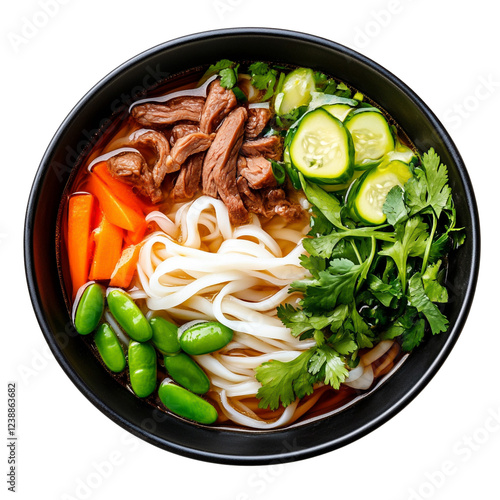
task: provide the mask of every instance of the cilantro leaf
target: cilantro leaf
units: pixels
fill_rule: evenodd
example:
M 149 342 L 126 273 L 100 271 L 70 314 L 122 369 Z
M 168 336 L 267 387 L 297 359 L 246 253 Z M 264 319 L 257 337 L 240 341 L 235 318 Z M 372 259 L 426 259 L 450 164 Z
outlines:
M 385 283 L 379 278 L 373 274 L 369 274 L 367 280 L 369 289 L 378 300 L 386 307 L 390 307 L 394 300 L 395 299 L 400 299 L 402 295 L 401 283 L 399 279 L 395 279 L 389 283 Z
M 333 338 L 328 339 L 328 345 L 331 345 L 338 353 L 342 355 L 346 355 L 351 354 L 360 348 L 355 340 L 353 332 L 344 329 L 339 331 Z
M 420 273 L 416 273 L 409 279 L 408 294 L 408 303 L 424 315 L 430 325 L 432 333 L 435 334 L 446 331 L 449 323 L 447 319 L 432 302 L 425 292 L 421 274 Z
M 264 363 L 255 369 L 256 375 L 256 379 L 262 384 L 257 393 L 260 408 L 269 408 L 273 410 L 277 409 L 281 403 L 285 408 L 298 398 L 301 398 L 313 392 L 314 375 L 308 372 L 308 363 L 317 349 L 314 347 L 302 353 L 294 360 L 287 362 L 283 362 L 276 360 L 272 360 Z
M 347 259 L 335 259 L 330 262 L 330 266 L 324 271 L 319 271 L 317 279 L 296 281 L 291 284 L 291 290 L 303 291 L 304 297 L 301 302 L 302 307 L 311 311 L 330 310 L 334 309 L 339 304 L 350 304 L 353 300 L 354 292 L 357 281 L 364 269 L 364 264 L 360 265 L 356 265 L 351 261 Z
M 343 305 L 338 306 L 330 315 L 312 315 L 307 313 L 303 310 L 294 308 L 291 304 L 278 305 L 277 312 L 278 316 L 285 326 L 291 329 L 292 335 L 296 337 L 306 332 L 313 330 L 321 330 L 329 326 L 333 329 L 337 329 L 341 327 L 343 322 L 347 316 L 348 310 L 347 306 Z
M 320 374 L 320 372 L 324 372 L 323 378 L 325 383 L 330 385 L 335 389 L 339 389 L 341 383 L 344 382 L 349 372 L 346 367 L 344 362 L 337 351 L 325 344 L 318 348 L 316 350 L 311 359 L 309 370 L 311 374 L 316 375 Z
M 415 169 L 413 177 L 405 184 L 405 198 L 406 204 L 410 209 L 410 215 L 414 215 L 429 208 L 433 210 L 438 219 L 442 210 L 448 205 L 451 194 L 451 189 L 448 185 L 448 174 L 446 165 L 440 163 L 440 158 L 435 152 L 432 147 L 422 158 L 422 166 Z
M 315 82 L 316 90 L 323 92 L 325 94 L 332 94 L 337 90 L 337 85 L 334 79 L 330 78 L 322 72 L 317 71 L 313 73 Z
M 353 328 L 359 348 L 369 348 L 373 347 L 373 341 L 375 340 L 375 336 L 369 327 L 359 314 L 355 307 L 353 307 L 351 313 L 352 322 Z
M 327 235 L 314 238 L 315 239 L 307 239 L 303 241 L 304 248 L 312 255 L 319 256 L 325 258 L 329 258 L 338 242 L 345 237 L 360 237 L 369 238 L 373 237 L 385 241 L 394 242 L 394 234 L 382 231 L 378 231 L 374 228 L 366 227 L 351 229 L 347 229 L 343 231 L 337 231 Z
M 425 320 L 419 317 L 419 315 L 415 308 L 411 307 L 407 307 L 405 311 L 381 336 L 382 339 L 393 339 L 399 336 L 401 336 L 402 343 L 401 343 L 403 351 L 410 351 L 419 345 L 423 338 L 425 333 Z
M 387 222 L 394 226 L 398 223 L 405 220 L 408 216 L 408 212 L 405 205 L 404 200 L 404 193 L 402 188 L 398 185 L 395 185 L 389 192 L 386 197 L 385 202 L 383 206 L 383 212 L 387 217 Z
M 319 279 L 319 273 L 326 269 L 327 262 L 322 258 L 314 256 L 301 255 L 299 259 L 302 266 L 309 271 L 314 278 Z
M 230 60 L 226 59 L 222 59 L 217 62 L 209 67 L 201 79 L 202 82 L 214 75 L 219 74 L 222 70 L 235 67 L 236 63 Z
M 435 262 L 442 258 L 451 248 L 451 239 L 448 234 L 449 233 L 445 233 L 433 240 L 430 248 L 429 259 L 430 262 Z
M 284 325 L 291 330 L 291 334 L 295 337 L 315 328 L 310 324 L 310 319 L 303 310 L 296 309 L 290 304 L 286 304 L 278 306 L 277 311 L 278 318 L 282 321 Z
M 425 252 L 428 235 L 427 230 L 427 225 L 423 222 L 421 217 L 416 216 L 409 219 L 404 226 L 398 225 L 396 229 L 396 241 L 391 244 L 386 244 L 378 254 L 387 256 L 392 258 L 396 264 L 399 273 L 399 277 L 402 284 L 403 293 L 406 288 L 407 260 L 409 256 L 422 256 Z
M 249 66 L 248 70 L 249 70 L 251 77 L 251 84 L 259 90 L 266 90 L 265 94 L 262 96 L 261 101 L 265 101 L 273 95 L 278 73 L 277 70 L 270 68 L 268 64 L 263 62 L 255 62 Z
M 230 68 L 226 68 L 220 71 L 221 80 L 220 78 L 220 85 L 226 89 L 230 89 L 236 85 L 237 81 L 237 69 Z
M 327 235 L 332 232 L 334 227 L 332 223 L 325 217 L 321 211 L 320 211 L 313 205 L 311 208 L 311 213 L 310 222 L 311 230 L 307 235 L 316 237 L 322 235 Z
M 407 351 L 411 351 L 420 344 L 424 336 L 425 332 L 425 319 L 420 318 L 413 324 L 408 328 L 403 331 L 402 336 L 402 350 Z
M 201 81 L 205 81 L 212 76 L 218 74 L 221 78 L 220 82 L 221 86 L 228 89 L 232 89 L 236 85 L 238 78 L 238 72 L 239 64 L 227 59 L 222 59 L 217 62 L 209 67 L 201 79 Z
M 422 280 L 424 288 L 426 294 L 432 302 L 444 303 L 448 302 L 448 293 L 445 287 L 438 282 L 438 274 L 441 263 L 441 259 L 433 265 L 428 265 L 425 271 L 422 276 Z

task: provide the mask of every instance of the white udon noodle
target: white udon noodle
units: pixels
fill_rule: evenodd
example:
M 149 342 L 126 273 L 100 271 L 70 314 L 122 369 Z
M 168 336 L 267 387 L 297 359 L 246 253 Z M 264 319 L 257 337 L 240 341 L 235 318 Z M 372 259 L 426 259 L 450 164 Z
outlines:
M 248 225 L 232 227 L 227 209 L 223 202 L 207 196 L 202 196 L 189 203 L 173 206 L 170 213 L 150 212 L 146 220 L 156 222 L 160 229 L 147 237 L 141 249 L 137 268 L 141 289 L 138 287 L 130 293 L 134 299 L 144 298 L 150 311 L 160 311 L 179 325 L 195 320 L 216 320 L 235 331 L 233 339 L 222 351 L 194 357 L 210 377 L 212 390 L 217 393 L 221 408 L 227 418 L 240 425 L 257 429 L 272 429 L 292 423 L 299 403 L 295 402 L 288 406 L 278 418 L 267 420 L 261 418 L 239 399 L 255 396 L 260 386 L 253 370 L 262 363 L 271 360 L 290 361 L 315 344 L 314 340 L 301 341 L 293 337 L 277 316 L 276 309 L 278 305 L 286 303 L 296 304 L 299 296 L 289 293 L 290 282 L 307 277 L 307 272 L 300 264 L 299 257 L 304 252 L 301 241 L 309 228 L 305 223 L 301 229 L 290 229 L 280 218 L 275 218 L 263 228 L 256 215 Z M 374 378 L 371 363 L 386 353 L 392 347 L 393 341 L 384 341 L 369 352 L 370 356 L 351 372 L 346 384 L 358 389 L 370 388 Z M 256 355 L 242 355 L 244 349 L 250 349 Z M 282 254 L 285 247 L 289 252 Z

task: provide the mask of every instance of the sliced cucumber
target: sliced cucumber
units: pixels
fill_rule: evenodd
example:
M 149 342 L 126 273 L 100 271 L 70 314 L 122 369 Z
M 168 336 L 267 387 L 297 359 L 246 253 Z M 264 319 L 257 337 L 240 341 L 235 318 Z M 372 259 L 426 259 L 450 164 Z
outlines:
M 390 152 L 386 155 L 386 159 L 390 161 L 399 160 L 405 163 L 409 164 L 416 156 L 415 152 L 411 149 L 402 143 L 398 140 L 394 150 Z
M 352 176 L 351 179 L 346 182 L 342 184 L 325 184 L 321 186 L 325 191 L 330 192 L 334 192 L 346 190 L 350 187 L 353 182 L 362 175 L 365 173 L 362 171 L 354 171 Z
M 379 163 L 386 154 L 394 149 L 395 144 L 393 136 L 389 126 L 383 114 L 375 108 L 361 108 L 350 113 L 345 122 L 345 124 L 351 134 L 353 140 L 355 152 L 355 168 L 363 170 Z
M 353 162 L 354 150 L 352 140 L 349 133 L 340 120 L 334 117 L 321 107 L 308 113 L 302 117 L 292 138 L 289 147 L 290 160 L 297 169 L 306 177 L 318 183 L 333 184 L 339 184 L 347 182 L 353 175 Z
M 353 108 L 357 106 L 360 103 L 356 100 L 330 94 L 326 94 L 321 92 L 312 92 L 312 97 L 308 107 L 308 112 L 319 107 L 330 105 L 343 104 L 347 105 Z
M 308 105 L 311 99 L 311 95 L 315 90 L 315 84 L 314 73 L 312 69 L 304 68 L 298 68 L 289 73 L 284 79 L 281 91 L 276 97 L 275 104 L 275 108 L 277 113 L 282 116 L 288 114 L 298 107 Z
M 396 185 L 403 187 L 412 175 L 409 165 L 398 160 L 384 162 L 373 169 L 366 172 L 352 184 L 347 195 L 347 203 L 352 217 L 363 221 L 368 224 L 383 224 L 386 220 L 386 216 L 383 212 L 383 208 L 388 192 Z
M 347 116 L 351 110 L 352 109 L 354 109 L 352 107 L 346 104 L 342 104 L 337 104 L 327 105 L 323 107 L 327 111 L 333 116 L 340 120 L 340 121 L 344 121 Z

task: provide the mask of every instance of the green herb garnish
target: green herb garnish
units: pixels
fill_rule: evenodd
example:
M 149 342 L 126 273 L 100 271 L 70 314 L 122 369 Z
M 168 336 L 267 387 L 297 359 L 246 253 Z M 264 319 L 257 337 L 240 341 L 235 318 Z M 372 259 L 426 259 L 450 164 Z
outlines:
M 409 351 L 421 344 L 428 330 L 433 335 L 447 331 L 449 321 L 436 305 L 448 302 L 448 292 L 443 284 L 442 259 L 448 251 L 464 242 L 464 230 L 456 228 L 456 217 L 448 181 L 447 170 L 434 150 L 430 149 L 413 168 L 413 175 L 403 188 L 396 186 L 387 195 L 383 209 L 388 223 L 380 226 L 364 226 L 349 219 L 344 198 L 327 192 L 298 173 L 301 186 L 311 205 L 311 233 L 302 243 L 308 254 L 301 257 L 301 265 L 311 273 L 309 278 L 292 283 L 291 290 L 301 292 L 302 298 L 297 308 L 287 304 L 278 308 L 278 316 L 286 327 L 290 328 L 292 335 L 301 339 L 314 338 L 317 344 L 289 362 L 269 361 L 256 368 L 256 378 L 262 385 L 257 394 L 260 407 L 275 409 L 281 404 L 287 406 L 297 399 L 312 393 L 314 383 L 321 382 L 337 389 L 359 360 L 359 350 L 374 345 L 381 340 L 400 338 L 403 351 Z M 320 74 L 316 74 L 317 85 L 325 88 L 332 83 Z

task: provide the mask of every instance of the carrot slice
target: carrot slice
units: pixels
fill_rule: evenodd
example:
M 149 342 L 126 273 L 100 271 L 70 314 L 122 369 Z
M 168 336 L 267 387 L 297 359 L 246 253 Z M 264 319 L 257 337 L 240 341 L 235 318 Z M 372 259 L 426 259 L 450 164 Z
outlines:
M 110 189 L 117 198 L 134 210 L 138 212 L 148 213 L 150 209 L 147 203 L 143 202 L 134 192 L 131 186 L 113 177 L 109 171 L 107 166 L 107 162 L 102 161 L 92 167 L 92 173 L 98 176 Z
M 140 243 L 143 239 L 145 234 L 148 227 L 147 223 L 145 221 L 144 224 L 134 232 L 130 231 L 128 231 L 124 237 L 125 242 L 132 244 L 136 244 Z
M 87 183 L 87 190 L 96 196 L 103 212 L 105 216 L 109 221 L 117 226 L 129 231 L 137 231 L 142 228 L 145 222 L 143 214 L 135 210 L 120 200 L 112 191 L 109 186 L 102 181 L 96 174 L 90 174 Z
M 89 278 L 92 280 L 109 280 L 115 268 L 116 264 L 120 258 L 123 238 L 123 229 L 110 222 L 104 214 L 100 225 L 95 234 L 96 244 L 91 268 Z
M 120 259 L 116 265 L 111 277 L 110 286 L 113 286 L 125 289 L 129 287 L 135 273 L 140 251 L 142 244 L 131 245 L 123 249 Z
M 90 194 L 86 193 L 71 195 L 68 205 L 68 256 L 72 286 L 73 297 L 75 296 L 79 288 L 87 282 L 89 272 L 91 252 L 91 245 L 90 236 L 92 229 L 92 223 L 94 207 L 94 197 Z

